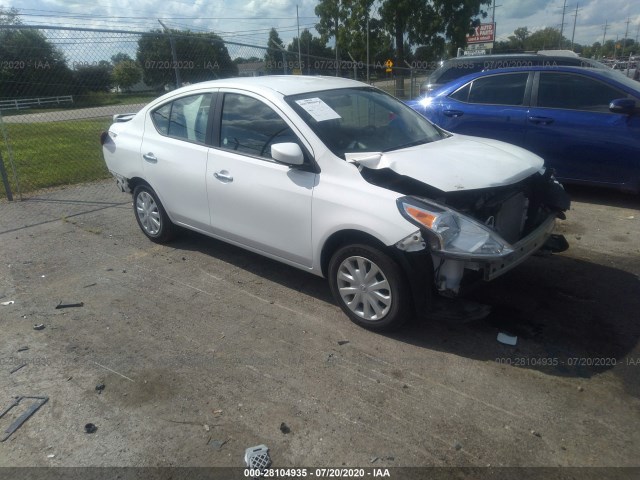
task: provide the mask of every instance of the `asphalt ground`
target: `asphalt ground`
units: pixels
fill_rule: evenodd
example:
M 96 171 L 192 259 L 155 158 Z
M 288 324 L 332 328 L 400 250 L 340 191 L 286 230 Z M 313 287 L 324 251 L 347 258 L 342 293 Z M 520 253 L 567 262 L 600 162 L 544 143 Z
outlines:
M 492 312 L 485 320 L 414 321 L 395 334 L 376 334 L 353 325 L 334 303 L 325 280 L 189 231 L 167 246 L 153 244 L 137 229 L 129 196 L 119 192 L 112 180 L 41 193 L 23 202 L 0 202 L 0 302 L 15 302 L 0 308 L 0 411 L 11 405 L 15 396 L 49 397 L 47 402 L 0 446 L 0 467 L 50 466 L 207 467 L 243 466 L 245 448 L 267 444 L 274 467 L 640 467 L 640 346 L 640 198 L 606 191 L 570 188 L 575 203 L 557 230 L 565 234 L 572 248 L 560 255 L 532 257 L 517 269 L 473 292 L 470 298 L 492 306 Z M 0 420 L 2 432 L 29 406 L 27 399 Z M 500 331 L 519 337 L 513 347 L 496 341 Z M 88 422 L 98 427 L 94 434 L 84 433 Z M 627 479 L 639 471 L 615 471 Z M 83 305 L 56 309 L 62 303 Z

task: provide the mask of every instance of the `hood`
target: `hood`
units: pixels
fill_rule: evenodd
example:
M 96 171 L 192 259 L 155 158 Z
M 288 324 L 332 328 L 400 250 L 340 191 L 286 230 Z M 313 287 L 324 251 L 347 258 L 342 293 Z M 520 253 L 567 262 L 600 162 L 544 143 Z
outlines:
M 350 153 L 346 154 L 346 160 L 366 168 L 375 169 L 389 168 L 398 174 L 409 177 L 445 192 L 486 188 L 504 186 L 516 183 L 541 170 L 545 163 L 540 157 L 522 148 L 496 140 L 459 135 L 452 136 L 435 142 L 390 152 Z

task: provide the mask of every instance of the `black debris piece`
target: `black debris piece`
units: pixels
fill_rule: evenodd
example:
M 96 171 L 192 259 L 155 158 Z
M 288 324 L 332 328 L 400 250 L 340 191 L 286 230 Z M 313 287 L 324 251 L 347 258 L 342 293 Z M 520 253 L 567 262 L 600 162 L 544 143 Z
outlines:
M 61 302 L 54 308 L 57 309 L 74 308 L 83 307 L 85 303 L 81 302 L 77 303 L 64 304 Z
M 14 402 L 1 413 L 0 414 L 0 419 L 14 407 L 20 404 L 21 400 L 28 399 L 36 400 L 33 404 L 5 430 L 5 436 L 0 441 L 3 442 L 6 440 L 16 431 L 43 405 L 48 401 L 49 397 L 39 397 L 28 396 L 24 397 L 16 397 Z
M 286 424 L 287 423 L 282 422 L 280 426 L 280 431 L 284 434 L 288 434 L 292 431 L 291 430 Z

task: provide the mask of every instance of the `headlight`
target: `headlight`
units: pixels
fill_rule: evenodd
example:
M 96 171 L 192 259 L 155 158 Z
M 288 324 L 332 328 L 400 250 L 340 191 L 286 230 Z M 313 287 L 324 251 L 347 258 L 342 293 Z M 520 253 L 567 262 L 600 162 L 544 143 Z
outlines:
M 427 233 L 426 238 L 432 250 L 461 255 L 485 255 L 490 256 L 507 253 L 511 250 L 509 244 L 500 237 L 495 231 L 468 217 L 446 207 L 427 200 L 419 200 L 409 197 L 404 197 L 397 200 L 400 212 L 408 220 L 418 226 Z

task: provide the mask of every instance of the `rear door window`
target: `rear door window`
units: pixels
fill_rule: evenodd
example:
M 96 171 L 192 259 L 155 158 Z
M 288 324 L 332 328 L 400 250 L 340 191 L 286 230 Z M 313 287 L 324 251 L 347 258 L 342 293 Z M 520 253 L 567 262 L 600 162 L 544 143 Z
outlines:
M 626 93 L 602 82 L 583 75 L 568 73 L 540 72 L 537 100 L 537 107 L 604 112 L 609 112 L 609 105 L 612 100 L 627 97 Z
M 479 78 L 465 85 L 450 95 L 450 97 L 461 102 L 477 104 L 505 105 L 520 106 L 524 104 L 528 73 L 509 73 L 488 76 Z

